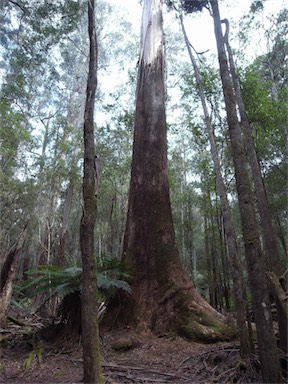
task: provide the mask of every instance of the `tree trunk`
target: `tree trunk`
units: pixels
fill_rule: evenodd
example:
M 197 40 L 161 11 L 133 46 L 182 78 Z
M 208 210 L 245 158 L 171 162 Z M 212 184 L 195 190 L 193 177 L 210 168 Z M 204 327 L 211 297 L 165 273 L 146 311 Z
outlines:
M 64 266 L 65 262 L 65 258 L 68 229 L 68 223 L 71 207 L 73 195 L 73 191 L 74 187 L 72 179 L 71 179 L 65 193 L 66 197 L 65 197 L 63 213 L 62 225 L 61 229 L 60 236 L 59 248 L 56 261 L 56 264 L 60 266 Z
M 221 252 L 221 263 L 223 275 L 223 285 L 225 302 L 225 306 L 226 310 L 230 311 L 230 285 L 229 280 L 230 282 L 229 267 L 229 260 L 228 262 L 226 247 L 227 249 L 227 244 L 225 236 L 225 231 L 222 213 L 219 220 L 219 233 Z M 243 274 L 242 277 L 240 276 L 243 280 Z M 220 200 L 220 204 L 221 206 L 221 202 Z M 241 350 L 241 345 L 240 348 Z
M 277 348 L 273 328 L 268 289 L 263 257 L 261 253 L 261 247 L 255 210 L 253 202 L 253 195 L 247 168 L 247 162 L 238 121 L 235 96 L 229 70 L 227 58 L 221 26 L 221 22 L 217 0 L 210 0 L 213 16 L 222 84 L 226 108 L 227 119 L 229 130 L 233 161 L 235 170 L 236 185 L 238 197 L 246 259 L 250 283 L 250 287 L 253 301 L 253 307 L 257 331 L 257 336 L 261 365 L 262 376 L 265 383 L 280 383 L 280 378 L 279 364 L 277 356 Z
M 241 356 L 245 356 L 249 354 L 249 343 L 248 332 L 246 324 L 246 308 L 243 281 L 243 269 L 242 269 L 238 252 L 235 232 L 225 184 L 222 176 L 219 156 L 212 124 L 209 114 L 204 91 L 202 82 L 198 67 L 191 48 L 184 26 L 182 15 L 180 15 L 180 19 L 183 33 L 190 58 L 194 71 L 198 93 L 201 101 L 205 120 L 205 124 L 208 135 L 212 160 L 213 161 L 216 178 L 217 191 L 219 195 L 226 239 L 229 256 L 229 260 L 233 284 L 233 289 L 236 307 L 236 316 L 240 339 L 240 350 Z
M 52 257 L 52 247 L 54 227 L 54 221 L 55 209 L 57 198 L 56 183 L 54 179 L 52 179 L 51 190 L 50 188 L 49 204 L 45 219 L 45 227 L 43 230 L 43 235 L 41 238 L 41 232 L 39 235 L 39 241 L 38 262 L 37 260 L 38 265 L 49 265 L 53 262 Z M 36 205 L 35 210 L 36 212 Z
M 208 232 L 209 236 L 210 255 L 211 275 L 212 292 L 213 300 L 213 304 L 212 304 L 215 309 L 221 309 L 219 293 L 218 270 L 218 265 L 217 261 L 219 257 L 218 254 L 216 244 L 216 240 L 214 220 L 214 208 L 212 204 L 210 187 L 207 194 L 208 198 L 209 209 L 208 210 L 209 214 L 208 219 L 210 224 Z
M 279 303 L 283 312 L 286 316 L 287 318 L 288 314 L 288 307 L 287 296 L 283 289 L 283 288 L 280 283 L 278 278 L 274 272 L 268 272 L 267 275 L 269 279 L 271 285 L 276 297 L 277 297 Z
M 23 248 L 25 241 L 28 226 L 27 222 L 16 244 L 12 250 L 8 254 L 1 270 L 1 276 L 0 281 L 1 285 L 0 294 L 0 326 L 5 328 L 6 324 L 8 311 L 12 295 L 13 284 L 15 279 L 19 262 L 19 256 Z
M 167 149 L 165 103 L 164 58 L 164 42 L 162 14 L 162 0 L 145 0 L 143 9 L 141 43 L 141 52 L 139 62 L 132 164 L 127 219 L 123 252 L 123 258 L 132 277 L 132 295 L 120 293 L 120 301 L 116 298 L 109 307 L 106 322 L 117 321 L 117 325 L 131 325 L 143 331 L 161 333 L 173 332 L 189 338 L 213 341 L 229 337 L 227 326 L 223 323 L 224 318 L 199 295 L 183 269 L 175 242 L 175 238 L 169 194 L 167 164 Z
M 97 59 L 98 55 L 95 25 L 95 21 L 94 0 L 88 0 L 88 29 L 90 44 L 90 53 L 86 100 L 84 116 L 84 165 L 83 188 L 83 200 L 84 204 L 83 213 L 80 226 L 80 243 L 83 272 L 83 277 L 81 298 L 82 320 L 83 356 L 84 378 L 84 383 L 105 383 L 102 374 L 97 309 L 98 307 L 97 278 L 96 261 L 94 241 L 94 231 L 96 219 L 97 201 L 95 194 L 95 177 L 96 179 L 95 158 L 94 129 L 94 113 L 95 95 L 97 84 Z
M 285 256 L 288 257 L 288 253 L 286 241 L 286 234 L 282 227 L 280 218 L 278 214 L 277 214 L 276 218 L 277 230 L 278 239 L 279 239 L 283 249 Z
M 247 116 L 245 107 L 235 66 L 232 50 L 229 43 L 229 22 L 225 18 L 226 32 L 224 37 L 229 59 L 230 69 L 232 76 L 236 99 L 241 119 L 241 125 L 244 135 L 247 153 L 253 179 L 261 223 L 263 231 L 265 248 L 268 256 L 268 260 L 269 270 L 274 271 L 280 278 L 281 272 L 281 268 L 280 257 L 274 229 L 268 203 L 266 191 L 255 147 L 250 124 Z M 275 300 L 278 318 L 280 347 L 285 354 L 287 351 L 287 313 L 283 312 L 281 305 L 278 300 L 278 296 L 276 294 Z

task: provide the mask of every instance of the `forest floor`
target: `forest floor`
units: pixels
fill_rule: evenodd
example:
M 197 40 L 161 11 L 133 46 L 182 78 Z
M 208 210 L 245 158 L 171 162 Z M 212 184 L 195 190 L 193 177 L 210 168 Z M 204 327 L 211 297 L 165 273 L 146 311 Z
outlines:
M 241 360 L 239 353 L 239 342 L 230 343 L 204 344 L 190 341 L 177 337 L 144 335 L 128 329 L 107 332 L 101 332 L 101 348 L 103 360 L 103 371 L 108 384 L 158 383 L 162 384 L 207 383 L 261 383 L 260 366 L 256 355 L 252 362 Z M 18 325 L 13 322 L 9 321 L 7 328 L 1 330 L 1 349 L 0 382 L 20 384 L 27 383 L 83 383 L 83 368 L 82 349 L 79 343 L 74 344 L 52 343 L 40 338 L 35 331 L 43 326 L 40 318 L 35 318 L 24 320 L 26 324 Z

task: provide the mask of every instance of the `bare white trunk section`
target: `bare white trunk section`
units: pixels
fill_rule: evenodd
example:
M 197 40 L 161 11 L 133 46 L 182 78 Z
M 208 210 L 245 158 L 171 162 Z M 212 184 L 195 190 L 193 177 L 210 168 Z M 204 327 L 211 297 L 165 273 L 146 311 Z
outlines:
M 140 60 L 145 65 L 151 65 L 159 55 L 160 52 L 163 58 L 163 45 L 162 12 L 162 0 L 144 0 L 142 19 Z

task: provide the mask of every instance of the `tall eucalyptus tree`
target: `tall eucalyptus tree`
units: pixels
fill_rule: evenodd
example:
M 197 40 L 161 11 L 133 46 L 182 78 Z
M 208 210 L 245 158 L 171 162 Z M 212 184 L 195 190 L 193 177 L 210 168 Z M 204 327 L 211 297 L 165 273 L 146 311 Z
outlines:
M 140 329 L 160 333 L 173 331 L 190 338 L 210 341 L 229 337 L 221 315 L 198 294 L 194 286 L 184 272 L 176 245 L 169 193 L 167 165 L 167 147 L 165 101 L 165 67 L 163 21 L 162 16 L 162 0 L 145 0 L 143 4 L 140 56 L 139 61 L 133 150 L 127 221 L 124 239 L 123 259 L 132 275 L 132 295 L 122 295 L 111 303 L 106 320 L 116 324 L 134 326 Z

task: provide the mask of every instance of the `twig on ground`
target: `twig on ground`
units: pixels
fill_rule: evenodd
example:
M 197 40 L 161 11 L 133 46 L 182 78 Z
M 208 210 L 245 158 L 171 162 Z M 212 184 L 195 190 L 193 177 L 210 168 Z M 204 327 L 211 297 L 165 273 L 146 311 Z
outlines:
M 234 373 L 236 369 L 236 367 L 233 367 L 229 369 L 221 373 L 221 374 L 214 378 L 218 380 L 217 381 L 224 376 L 225 376 L 229 373 L 233 371 Z M 230 374 L 229 377 L 230 379 Z M 225 382 L 227 382 L 226 380 Z

